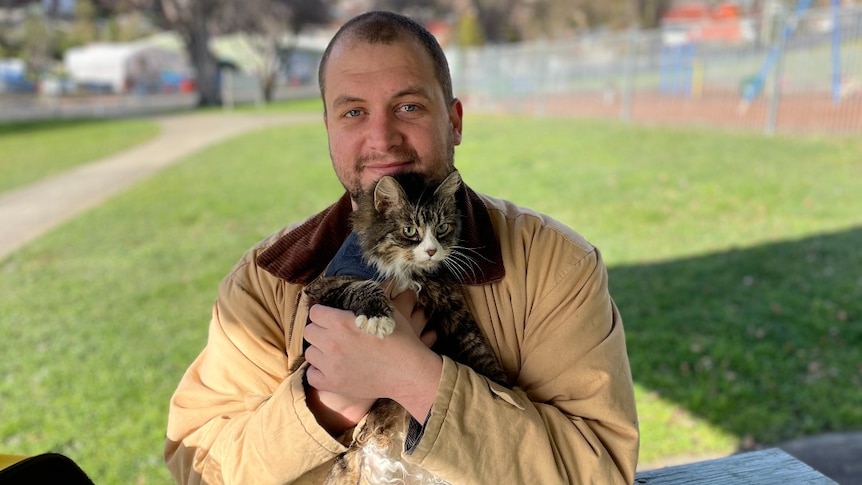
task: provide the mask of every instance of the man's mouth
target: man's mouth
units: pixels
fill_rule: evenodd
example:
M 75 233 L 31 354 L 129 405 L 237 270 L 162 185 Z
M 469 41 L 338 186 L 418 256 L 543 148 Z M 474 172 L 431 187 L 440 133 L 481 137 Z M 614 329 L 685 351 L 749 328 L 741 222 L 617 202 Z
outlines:
M 363 165 L 364 170 L 373 172 L 381 176 L 386 175 L 391 175 L 402 171 L 413 164 L 412 159 L 407 161 L 385 162 L 376 162 L 368 163 Z

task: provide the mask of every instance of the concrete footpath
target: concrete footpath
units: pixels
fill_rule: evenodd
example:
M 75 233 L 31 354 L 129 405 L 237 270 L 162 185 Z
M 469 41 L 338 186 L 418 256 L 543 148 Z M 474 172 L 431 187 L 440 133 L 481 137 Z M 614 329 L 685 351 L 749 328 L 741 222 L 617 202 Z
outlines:
M 148 142 L 120 153 L 83 165 L 0 195 L 0 260 L 6 256 L 61 223 L 119 193 L 163 168 L 209 145 L 252 130 L 266 127 L 321 119 L 321 115 L 268 114 L 193 113 L 155 117 L 161 128 L 160 134 Z
M 155 138 L 139 146 L 101 160 L 80 166 L 25 187 L 0 195 L 0 260 L 46 232 L 87 209 L 91 208 L 169 165 L 209 145 L 255 129 L 321 119 L 321 115 L 304 115 L 194 113 L 156 117 L 162 132 Z M 843 485 L 862 485 L 862 432 L 832 433 L 808 437 L 777 446 Z M 655 464 L 642 464 L 642 469 L 681 464 L 715 457 L 690 456 Z

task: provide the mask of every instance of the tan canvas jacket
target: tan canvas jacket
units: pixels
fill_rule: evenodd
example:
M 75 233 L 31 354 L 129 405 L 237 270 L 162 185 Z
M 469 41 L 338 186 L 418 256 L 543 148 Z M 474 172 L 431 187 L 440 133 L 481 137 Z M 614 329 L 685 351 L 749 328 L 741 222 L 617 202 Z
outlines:
M 463 246 L 476 249 L 477 270 L 470 276 L 466 290 L 472 312 L 510 377 L 517 378 L 514 390 L 502 387 L 445 357 L 441 384 L 419 445 L 404 457 L 454 484 L 632 484 L 637 460 L 639 437 L 632 382 L 620 315 L 607 291 L 607 273 L 597 250 L 573 231 L 550 218 L 465 189 L 458 196 L 464 212 Z M 319 426 L 305 403 L 302 371 L 287 373 L 302 350 L 302 335 L 308 312 L 301 289 L 321 274 L 349 232 L 350 200 L 346 197 L 304 223 L 279 232 L 249 251 L 222 283 L 214 308 L 206 347 L 188 369 L 171 400 L 165 454 L 166 463 L 179 483 L 252 484 L 320 483 L 334 458 L 346 448 Z

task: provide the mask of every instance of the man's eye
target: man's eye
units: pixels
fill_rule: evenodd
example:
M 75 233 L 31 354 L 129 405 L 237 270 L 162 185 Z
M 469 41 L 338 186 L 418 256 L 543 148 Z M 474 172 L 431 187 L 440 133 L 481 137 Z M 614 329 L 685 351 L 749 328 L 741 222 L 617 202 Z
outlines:
M 408 104 L 400 107 L 400 111 L 410 113 L 418 111 L 419 107 L 416 105 L 412 104 Z
M 345 113 L 345 117 L 350 118 L 352 118 L 357 117 L 361 115 L 361 110 L 357 109 L 354 109 L 350 110 Z

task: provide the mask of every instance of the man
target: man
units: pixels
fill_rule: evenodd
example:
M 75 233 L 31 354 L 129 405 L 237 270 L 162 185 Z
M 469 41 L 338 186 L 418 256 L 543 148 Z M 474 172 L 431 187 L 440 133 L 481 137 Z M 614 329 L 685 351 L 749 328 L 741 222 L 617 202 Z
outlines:
M 462 246 L 476 248 L 478 269 L 465 284 L 471 310 L 515 387 L 503 388 L 463 365 L 430 351 L 437 335 L 422 330 L 426 320 L 411 291 L 396 296 L 396 332 L 382 339 L 360 333 L 350 312 L 317 305 L 308 310 L 301 288 L 323 273 L 351 229 L 345 223 L 359 193 L 384 175 L 410 170 L 442 178 L 453 170 L 454 147 L 462 141 L 462 103 L 453 96 L 448 66 L 439 45 L 426 30 L 408 19 L 391 13 L 375 12 L 361 15 L 344 25 L 329 44 L 319 68 L 330 154 L 336 174 L 348 192 L 342 199 L 320 214 L 271 236 L 247 253 L 221 285 L 213 313 L 207 346 L 187 371 L 171 402 L 165 460 L 179 483 L 320 483 L 372 403 L 383 396 L 399 402 L 413 416 L 403 458 L 454 484 L 632 483 L 639 440 L 632 384 L 620 315 L 608 293 L 606 270 L 596 249 L 567 227 L 547 217 L 462 187 L 461 201 L 465 216 Z M 303 338 L 308 342 L 304 363 L 292 373 L 303 354 Z

